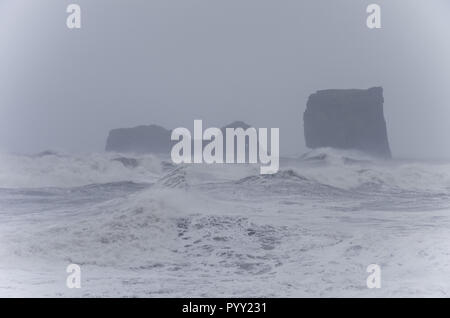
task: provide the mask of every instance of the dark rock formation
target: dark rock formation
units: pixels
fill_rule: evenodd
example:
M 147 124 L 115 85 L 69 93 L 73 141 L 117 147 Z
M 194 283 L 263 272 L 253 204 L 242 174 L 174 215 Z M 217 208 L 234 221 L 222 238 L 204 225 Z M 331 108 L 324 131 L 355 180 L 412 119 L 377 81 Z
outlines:
M 242 121 L 235 121 L 221 128 L 221 129 L 225 134 L 226 128 L 243 128 L 245 130 L 251 127 L 251 126 L 246 123 Z
M 325 90 L 319 91 L 309 97 L 306 110 L 304 113 L 304 131 L 306 146 L 310 148 L 329 147 L 341 149 L 352 149 L 359 150 L 378 157 L 391 158 L 391 153 L 388 141 L 386 125 L 383 110 L 383 89 L 380 87 L 375 87 L 367 90 L 352 89 L 346 90 Z
M 126 167 L 132 168 L 136 168 L 139 164 L 138 160 L 133 158 L 119 157 L 117 158 L 112 159 L 112 161 L 116 161 L 121 163 Z
M 132 128 L 123 128 L 111 130 L 108 136 L 106 144 L 106 151 L 111 151 L 123 153 L 153 153 L 169 155 L 174 144 L 179 141 L 171 141 L 171 131 L 156 125 L 151 125 L 149 126 L 140 126 Z M 236 121 L 221 128 L 223 134 L 224 158 L 225 161 L 226 152 L 225 148 L 226 144 L 226 128 L 242 128 L 245 130 L 251 126 L 241 121 Z M 124 157 L 113 159 L 120 162 L 126 166 L 132 166 L 136 164 Z M 247 137 L 245 141 L 246 155 L 248 159 L 249 141 Z M 210 142 L 208 141 L 203 141 L 203 148 Z M 237 146 L 235 137 L 235 158 Z M 193 142 L 192 144 L 191 152 L 193 155 Z M 204 126 L 203 130 L 209 128 Z
M 40 152 L 36 154 L 31 155 L 31 157 L 35 157 L 39 158 L 47 156 L 59 156 L 61 155 L 57 152 L 52 150 L 47 150 Z
M 106 151 L 112 151 L 126 153 L 154 153 L 169 154 L 173 144 L 171 141 L 171 131 L 156 125 L 151 125 L 147 126 L 140 126 L 132 128 L 123 128 L 111 130 L 107 139 L 106 147 Z

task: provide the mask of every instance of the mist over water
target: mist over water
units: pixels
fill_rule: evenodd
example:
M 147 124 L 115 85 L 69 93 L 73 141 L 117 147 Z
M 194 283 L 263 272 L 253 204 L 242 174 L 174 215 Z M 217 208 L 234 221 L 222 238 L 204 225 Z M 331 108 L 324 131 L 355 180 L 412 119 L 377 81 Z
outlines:
M 63 1 L 0 0 L 0 296 L 11 297 L 417 297 L 450 296 L 450 213 L 450 90 L 449 6 L 446 0 L 421 1 L 377 0 L 382 9 L 382 29 L 370 30 L 366 25 L 368 3 L 351 1 L 230 0 L 122 1 L 117 0 L 77 1 L 82 9 L 82 29 L 68 30 L 65 24 L 67 3 Z M 159 124 L 164 134 L 179 126 L 192 130 L 194 119 L 204 120 L 205 127 L 223 127 L 230 122 L 243 121 L 254 127 L 279 128 L 281 156 L 278 173 L 261 176 L 259 164 L 174 164 L 169 155 L 104 152 L 107 135 L 112 129 Z M 357 151 L 322 148 L 312 150 L 305 148 L 302 117 L 309 96 L 320 90 L 383 86 L 384 112 L 392 160 L 378 159 Z M 82 270 L 82 289 L 66 288 L 66 266 L 77 263 Z M 368 264 L 378 264 L 382 270 L 382 289 L 368 289 L 366 284 Z
M 83 288 L 75 294 L 81 296 L 128 296 L 161 297 L 209 296 L 226 297 L 257 296 L 271 297 L 288 296 L 373 296 L 373 291 L 365 287 L 365 267 L 375 259 L 383 265 L 383 273 L 390 284 L 376 292 L 376 296 L 446 296 L 449 288 L 441 278 L 448 271 L 450 260 L 447 255 L 450 196 L 450 164 L 441 162 L 376 160 L 358 152 L 324 149 L 315 150 L 300 157 L 282 157 L 280 171 L 273 175 L 260 175 L 258 165 L 237 164 L 219 165 L 173 165 L 168 157 L 151 155 L 127 155 L 128 161 L 116 161 L 124 155 L 114 153 L 87 155 L 73 155 L 53 153 L 40 156 L 6 155 L 1 156 L 0 187 L 0 271 L 9 274 L 1 277 L 0 282 L 9 289 L 0 291 L 2 296 L 53 295 L 75 295 L 57 280 L 67 263 L 81 264 L 83 271 Z M 408 268 L 409 277 L 403 269 Z
M 235 120 L 242 120 L 256 127 L 280 127 L 281 154 L 305 153 L 302 116 L 309 95 L 321 89 L 383 86 L 388 133 L 394 156 L 404 158 L 450 158 L 448 139 L 449 126 L 450 41 L 446 31 L 449 27 L 448 4 L 445 0 L 377 1 L 382 9 L 382 29 L 370 30 L 365 25 L 367 3 L 351 1 L 305 1 L 239 0 L 212 2 L 204 0 L 180 1 L 128 1 L 126 7 L 121 0 L 78 1 L 83 11 L 83 27 L 73 32 L 65 27 L 67 3 L 48 0 L 36 2 L 3 0 L 1 9 L 0 48 L 0 149 L 8 152 L 35 153 L 48 149 L 72 152 L 102 152 L 109 129 L 159 123 L 169 129 L 191 126 L 194 119 L 203 119 L 208 126 L 220 127 Z

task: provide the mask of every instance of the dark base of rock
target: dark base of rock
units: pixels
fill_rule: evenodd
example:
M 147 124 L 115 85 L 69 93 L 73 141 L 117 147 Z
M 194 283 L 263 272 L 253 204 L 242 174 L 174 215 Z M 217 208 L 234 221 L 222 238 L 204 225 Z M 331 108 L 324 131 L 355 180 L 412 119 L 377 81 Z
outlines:
M 391 158 L 391 153 L 388 141 L 386 125 L 383 110 L 383 91 L 381 87 L 376 87 L 366 90 L 353 89 L 345 90 L 325 90 L 319 91 L 309 97 L 306 110 L 304 114 L 304 130 L 306 146 L 310 148 L 330 147 L 341 149 L 353 149 L 361 151 L 377 157 L 387 158 Z

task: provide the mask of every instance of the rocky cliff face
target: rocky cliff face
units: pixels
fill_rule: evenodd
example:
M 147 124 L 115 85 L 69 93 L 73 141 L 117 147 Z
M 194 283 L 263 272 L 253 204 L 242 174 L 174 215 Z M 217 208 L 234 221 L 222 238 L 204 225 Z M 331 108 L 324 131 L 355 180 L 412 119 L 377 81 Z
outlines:
M 352 89 L 346 90 L 321 90 L 311 95 L 307 103 L 307 107 L 304 113 L 304 131 L 306 146 L 310 148 L 329 147 L 341 149 L 352 149 L 359 150 L 378 157 L 391 158 L 391 153 L 388 141 L 386 125 L 383 110 L 383 89 L 380 87 L 375 87 L 367 90 Z
M 111 130 L 108 136 L 106 144 L 106 151 L 112 151 L 126 153 L 154 153 L 169 154 L 172 146 L 171 137 L 171 131 L 156 125 L 151 125 L 147 126 L 140 126 L 132 128 L 120 128 Z

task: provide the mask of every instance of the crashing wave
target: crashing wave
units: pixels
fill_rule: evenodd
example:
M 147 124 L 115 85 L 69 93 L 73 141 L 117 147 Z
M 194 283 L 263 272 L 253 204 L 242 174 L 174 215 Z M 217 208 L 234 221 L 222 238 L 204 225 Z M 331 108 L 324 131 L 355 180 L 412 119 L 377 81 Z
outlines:
M 149 183 L 153 182 L 159 178 L 162 172 L 161 160 L 157 156 L 147 155 L 134 158 L 123 157 L 119 154 L 110 153 L 100 154 L 70 155 L 61 155 L 57 153 L 51 153 L 47 152 L 38 156 L 17 155 L 9 154 L 0 154 L 0 187 L 7 188 L 70 187 L 74 187 L 86 185 L 126 181 Z
M 112 159 L 112 161 L 116 161 L 121 163 L 126 167 L 136 168 L 139 164 L 139 162 L 137 159 L 133 158 L 121 157 L 116 158 Z
M 186 167 L 182 166 L 181 166 L 172 170 L 168 173 L 159 179 L 156 183 L 157 185 L 161 185 L 165 187 L 174 188 L 184 188 L 188 187 Z
M 302 176 L 292 169 L 288 169 L 286 170 L 281 170 L 274 174 L 254 175 L 242 178 L 234 182 L 236 184 L 247 184 L 264 183 L 268 183 L 272 182 L 276 180 L 281 181 L 289 181 L 287 180 L 298 182 L 302 182 L 309 181 L 307 177 Z
M 310 185 L 317 184 L 341 189 L 365 192 L 376 191 L 412 191 L 442 193 L 450 193 L 450 165 L 445 163 L 436 163 L 421 161 L 376 160 L 358 152 L 324 148 L 311 151 L 296 159 L 282 160 L 279 172 L 272 175 L 261 175 L 257 166 L 252 165 L 226 164 L 206 165 L 208 164 L 175 165 L 165 158 L 149 155 L 124 156 L 112 153 L 76 155 L 63 155 L 51 152 L 36 156 L 0 154 L 0 188 L 35 188 L 56 187 L 67 188 L 83 186 L 91 184 L 104 184 L 120 182 L 155 183 L 165 187 L 178 188 L 201 185 L 218 187 L 221 183 L 240 184 L 279 184 L 284 183 Z
M 39 157 L 54 156 L 64 156 L 56 151 L 50 150 L 46 150 L 35 154 L 30 155 L 30 157 L 36 157 L 41 158 Z
M 355 150 L 343 150 L 331 148 L 319 148 L 310 151 L 304 154 L 299 158 L 302 160 L 312 162 L 323 162 L 331 164 L 337 164 L 344 163 L 342 164 L 362 163 L 366 163 L 373 162 L 374 158 L 362 152 Z

